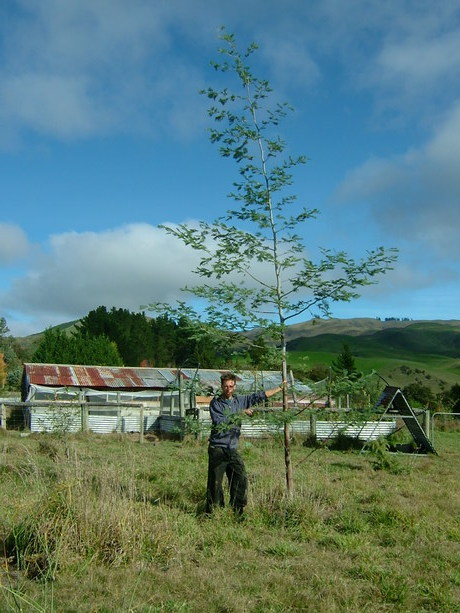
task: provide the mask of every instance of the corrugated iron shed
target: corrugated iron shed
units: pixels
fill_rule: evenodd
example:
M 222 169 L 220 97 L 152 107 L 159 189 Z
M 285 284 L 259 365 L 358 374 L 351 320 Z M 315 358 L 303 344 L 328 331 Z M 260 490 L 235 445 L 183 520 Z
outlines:
M 56 387 L 80 387 L 98 389 L 166 389 L 174 380 L 174 376 L 168 376 L 162 369 L 135 367 L 82 366 L 74 365 L 40 364 L 27 363 L 24 366 L 24 376 L 28 384 Z
M 31 385 L 55 387 L 125 390 L 165 390 L 177 385 L 179 375 L 184 384 L 195 382 L 211 391 L 216 391 L 220 389 L 220 377 L 225 370 L 186 368 L 120 367 L 70 365 L 24 363 L 23 388 L 27 388 Z M 276 371 L 236 371 L 238 388 L 240 392 L 248 392 L 260 389 L 270 389 L 278 386 L 281 382 L 281 374 Z M 306 385 L 304 390 L 310 390 Z

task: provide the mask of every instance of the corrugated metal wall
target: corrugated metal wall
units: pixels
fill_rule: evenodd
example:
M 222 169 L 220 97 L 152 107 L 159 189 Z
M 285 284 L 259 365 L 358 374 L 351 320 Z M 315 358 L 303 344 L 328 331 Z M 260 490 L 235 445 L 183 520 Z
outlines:
M 342 434 L 362 440 L 371 440 L 383 435 L 388 435 L 396 430 L 396 421 L 372 421 L 349 423 L 345 421 L 322 421 L 317 420 L 315 426 L 317 440 L 325 440 Z M 47 407 L 30 407 L 30 432 L 57 431 L 77 432 L 82 430 L 81 413 L 79 409 L 74 407 L 62 408 L 58 411 Z M 140 414 L 134 409 L 125 410 L 100 406 L 100 409 L 89 412 L 87 420 L 87 428 L 95 433 L 128 432 L 140 432 Z M 184 431 L 185 420 L 178 415 L 160 415 L 158 411 L 143 416 L 143 427 L 145 432 L 156 431 L 173 434 L 178 434 Z M 242 436 L 248 438 L 261 438 L 281 434 L 284 427 L 263 420 L 254 420 L 242 423 L 241 430 Z M 308 436 L 311 432 L 311 425 L 309 420 L 297 420 L 290 424 L 292 435 Z M 200 420 L 204 436 L 208 435 L 211 425 L 208 411 Z
M 81 414 L 79 410 L 75 410 L 71 413 L 68 409 L 65 414 L 56 414 L 56 411 L 52 412 L 46 407 L 34 408 L 30 408 L 30 428 L 31 432 L 50 432 L 55 431 L 78 432 L 82 430 Z M 102 434 L 116 432 L 126 433 L 131 432 L 140 432 L 140 415 L 134 413 L 127 415 L 119 414 L 115 411 L 98 411 L 88 415 L 87 422 L 87 426 L 90 431 Z M 144 415 L 143 422 L 144 432 L 153 431 L 159 431 L 159 414 Z
M 325 440 L 336 436 L 342 434 L 352 437 L 356 437 L 361 440 L 374 440 L 381 436 L 390 434 L 396 430 L 396 421 L 392 420 L 388 421 L 370 421 L 351 424 L 344 421 L 316 421 L 316 436 L 318 440 Z M 241 430 L 242 436 L 248 438 L 262 438 L 283 433 L 283 426 L 274 425 L 262 420 L 252 420 L 254 421 L 242 423 Z M 290 424 L 291 434 L 295 435 L 308 436 L 311 432 L 310 420 L 299 420 L 294 421 Z M 209 419 L 202 419 L 202 423 L 206 431 L 210 429 L 211 423 Z
M 325 440 L 343 434 L 347 436 L 354 437 L 364 441 L 376 439 L 380 436 L 387 436 L 396 430 L 396 421 L 368 421 L 361 423 L 350 424 L 344 421 L 316 421 L 316 438 L 319 440 Z M 247 438 L 262 438 L 283 433 L 283 426 L 279 426 L 260 420 L 254 421 L 243 423 L 241 427 L 241 435 Z M 302 420 L 297 420 L 290 424 L 291 435 L 308 436 L 311 432 L 310 421 Z M 202 422 L 209 428 L 211 427 L 211 422 L 208 420 Z

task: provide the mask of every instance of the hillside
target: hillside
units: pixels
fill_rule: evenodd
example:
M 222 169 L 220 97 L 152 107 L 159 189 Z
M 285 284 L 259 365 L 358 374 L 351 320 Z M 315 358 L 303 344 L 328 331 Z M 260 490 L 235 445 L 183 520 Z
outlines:
M 303 336 L 293 337 L 288 343 L 288 349 L 296 351 L 321 351 L 340 352 L 344 343 L 348 344 L 356 357 L 394 357 L 396 353 L 401 358 L 411 359 L 416 355 L 424 354 L 450 357 L 455 358 L 460 356 L 460 324 L 458 328 L 445 324 L 430 322 L 428 323 L 410 323 L 404 327 L 391 327 L 374 332 L 362 331 L 358 335 L 357 328 L 353 328 L 349 331 L 339 331 L 339 327 L 335 333 L 322 333 L 309 336 Z
M 399 330 L 416 325 L 429 326 L 438 324 L 460 330 L 460 320 L 380 320 L 373 318 L 362 318 L 340 319 L 332 318 L 330 319 L 314 319 L 289 326 L 287 332 L 288 341 L 302 337 L 311 337 L 326 334 L 354 336 L 359 336 L 366 335 L 381 331 L 393 329 Z
M 291 366 L 311 367 L 319 363 L 330 365 L 345 344 L 349 345 L 358 368 L 364 372 L 378 371 L 381 375 L 389 378 L 393 384 L 403 386 L 415 380 L 421 381 L 434 389 L 438 390 L 460 382 L 460 320 L 427 320 L 423 321 L 405 320 L 382 320 L 367 318 L 333 319 L 315 319 L 289 326 L 287 330 L 288 346 Z M 18 343 L 25 349 L 32 350 L 38 343 L 43 333 L 38 333 L 30 336 L 17 339 Z M 79 321 L 73 321 L 59 325 L 59 329 L 71 332 Z
M 392 321 L 384 322 L 376 320 L 359 319 L 357 320 L 338 320 L 322 321 L 317 324 L 299 324 L 289 330 L 288 348 L 292 364 L 299 365 L 306 360 L 310 367 L 318 363 L 331 364 L 346 343 L 356 360 L 357 367 L 364 372 L 376 371 L 390 380 L 392 384 L 402 386 L 414 381 L 418 381 L 438 391 L 460 381 L 460 321 Z
M 16 337 L 15 340 L 22 351 L 28 355 L 31 355 L 35 350 L 39 344 L 43 336 L 44 331 L 27 336 L 21 337 Z M 58 329 L 70 335 L 76 328 L 79 320 L 73 320 L 75 321 L 66 322 L 52 327 L 52 329 Z

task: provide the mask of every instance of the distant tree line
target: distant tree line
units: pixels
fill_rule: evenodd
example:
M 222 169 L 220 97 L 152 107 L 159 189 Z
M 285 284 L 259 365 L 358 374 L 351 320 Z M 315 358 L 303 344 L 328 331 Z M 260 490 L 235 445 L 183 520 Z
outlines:
M 83 332 L 77 331 L 69 334 L 58 328 L 50 328 L 44 331 L 43 337 L 31 359 L 31 362 L 57 364 L 103 365 L 122 366 L 123 361 L 116 344 L 106 336 L 100 335 L 93 337 Z
M 385 316 L 384 321 L 413 321 L 413 319 L 408 317 L 404 317 L 400 318 L 396 317 L 386 317 Z M 375 318 L 377 321 L 381 321 L 381 317 L 378 316 Z
M 58 328 L 47 329 L 31 360 L 32 362 L 66 364 L 89 364 L 120 366 L 137 366 L 178 367 L 187 365 L 191 367 L 199 365 L 203 368 L 216 367 L 216 357 L 214 349 L 195 339 L 193 326 L 185 318 L 175 321 L 166 315 L 155 318 L 147 318 L 144 313 L 135 313 L 125 309 L 112 307 L 109 311 L 105 306 L 99 306 L 78 322 L 77 329 L 69 334 Z

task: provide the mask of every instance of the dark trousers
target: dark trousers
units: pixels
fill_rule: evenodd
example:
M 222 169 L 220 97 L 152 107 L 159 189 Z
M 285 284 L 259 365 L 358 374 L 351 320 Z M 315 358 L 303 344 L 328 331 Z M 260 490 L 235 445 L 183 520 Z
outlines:
M 224 506 L 223 478 L 225 473 L 228 479 L 230 494 L 230 504 L 237 513 L 242 513 L 243 510 L 247 503 L 247 477 L 244 463 L 237 450 L 218 447 L 209 445 L 208 450 L 208 472 L 207 491 L 206 512 L 211 513 L 214 506 Z

